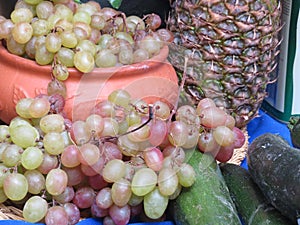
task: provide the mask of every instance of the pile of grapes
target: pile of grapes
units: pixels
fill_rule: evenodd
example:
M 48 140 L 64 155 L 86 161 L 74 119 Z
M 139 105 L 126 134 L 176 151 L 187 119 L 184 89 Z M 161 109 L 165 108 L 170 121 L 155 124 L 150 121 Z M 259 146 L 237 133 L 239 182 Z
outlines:
M 234 119 L 216 106 L 211 99 L 203 99 L 196 108 L 188 105 L 172 108 L 162 100 L 149 104 L 142 100 L 135 100 L 124 90 L 113 90 L 107 99 L 100 102 L 96 105 L 85 120 L 71 121 L 63 116 L 63 109 L 64 99 L 60 94 L 46 95 L 40 95 L 33 98 L 22 98 L 16 105 L 17 116 L 7 125 L 0 125 L 0 202 L 7 201 L 11 204 L 21 207 L 23 211 L 23 216 L 26 221 L 33 222 L 44 221 L 47 225 L 70 224 L 75 224 L 83 217 L 97 217 L 102 218 L 104 224 L 126 224 L 132 219 L 141 214 L 149 220 L 160 220 L 164 218 L 169 201 L 176 198 L 183 188 L 191 186 L 196 179 L 194 169 L 187 163 L 189 152 L 197 148 L 204 152 L 214 155 L 217 160 L 225 162 L 230 159 L 234 148 L 241 147 L 245 139 L 242 131 L 235 127 Z
M 94 0 L 80 5 L 72 0 L 18 0 L 9 20 L 0 16 L 0 36 L 9 51 L 14 54 L 33 59 L 40 65 L 52 64 L 52 79 L 47 88 L 47 94 L 41 94 L 32 98 L 24 98 L 18 101 L 16 108 L 17 115 L 8 125 L 0 125 L 0 202 L 14 205 L 22 209 L 24 220 L 31 222 L 43 222 L 49 225 L 75 225 L 81 218 L 92 217 L 102 218 L 104 225 L 109 224 L 123 225 L 134 219 L 145 221 L 164 220 L 169 201 L 175 199 L 181 192 L 182 188 L 190 187 L 196 179 L 194 169 L 188 163 L 188 158 L 195 149 L 213 155 L 219 162 L 226 162 L 232 157 L 234 149 L 243 146 L 245 139 L 243 132 L 235 126 L 235 119 L 223 111 L 209 98 L 202 99 L 196 107 L 188 105 L 172 106 L 162 100 L 150 104 L 141 99 L 133 99 L 128 92 L 122 89 L 112 91 L 107 99 L 98 102 L 85 120 L 70 121 L 64 114 L 66 87 L 63 82 L 68 78 L 68 67 L 76 67 L 79 71 L 88 72 L 97 67 L 111 67 L 143 61 L 158 53 L 164 44 L 172 40 L 173 36 L 168 30 L 160 28 L 161 20 L 157 15 L 151 14 L 141 18 L 134 16 L 126 16 L 122 13 L 110 8 L 102 8 Z
M 0 16 L 0 36 L 10 53 L 35 60 L 40 65 L 49 65 L 57 61 L 68 67 L 75 67 L 80 71 L 86 73 L 91 71 L 96 67 L 112 67 L 126 65 L 143 61 L 148 59 L 159 53 L 162 47 L 173 40 L 173 34 L 165 28 L 161 28 L 161 18 L 155 14 L 146 15 L 142 18 L 132 15 L 127 17 L 124 13 L 111 8 L 102 8 L 98 2 L 94 1 L 79 4 L 72 0 L 54 0 L 50 1 L 42 0 L 18 0 L 9 18 Z

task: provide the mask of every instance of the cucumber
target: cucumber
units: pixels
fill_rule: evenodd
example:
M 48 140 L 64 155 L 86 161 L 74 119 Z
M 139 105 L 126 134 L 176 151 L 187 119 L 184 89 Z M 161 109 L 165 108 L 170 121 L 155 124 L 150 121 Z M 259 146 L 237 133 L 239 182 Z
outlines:
M 194 184 L 189 188 L 183 188 L 182 191 L 178 197 L 170 202 L 170 213 L 177 225 L 195 225 L 199 224 L 204 225 L 242 225 L 235 206 L 230 196 L 230 194 L 222 175 L 219 167 L 213 157 L 209 154 L 204 154 L 197 150 L 195 150 L 189 158 L 188 162 L 194 169 L 196 173 L 196 179 Z
M 247 162 L 249 171 L 254 181 L 259 187 L 270 202 L 276 208 L 284 215 L 296 222 L 300 212 L 300 150 L 292 147 L 288 143 L 288 142 L 278 135 L 267 133 L 256 138 L 249 146 L 247 154 Z
M 259 188 L 253 180 L 250 174 L 246 169 L 234 164 L 227 163 L 219 165 L 226 183 L 229 189 L 232 198 L 236 206 L 237 210 L 243 221 L 245 225 L 285 225 L 291 225 L 292 223 L 288 218 L 284 216 L 276 209 L 272 206 L 263 194 Z

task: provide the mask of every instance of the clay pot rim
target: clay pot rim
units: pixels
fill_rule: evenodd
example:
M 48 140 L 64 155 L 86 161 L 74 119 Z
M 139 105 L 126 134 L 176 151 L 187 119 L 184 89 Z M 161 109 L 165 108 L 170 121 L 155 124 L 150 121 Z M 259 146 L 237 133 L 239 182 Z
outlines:
M 142 62 L 128 65 L 124 65 L 119 67 L 99 68 L 95 68 L 90 72 L 95 74 L 99 73 L 100 74 L 111 74 L 122 70 L 125 74 L 129 72 L 133 73 L 137 73 L 142 70 L 146 70 L 160 63 L 167 63 L 167 58 L 169 53 L 169 49 L 168 45 L 164 45 L 161 49 L 159 53 L 151 58 Z M 14 67 L 22 67 L 22 69 L 31 69 L 32 71 L 39 72 L 42 74 L 49 74 L 51 70 L 51 65 L 38 65 L 34 60 L 25 58 L 21 56 L 15 55 L 11 53 L 5 48 L 1 42 L 0 44 L 0 56 L 2 63 L 10 64 Z M 68 69 L 71 76 L 81 76 L 85 73 L 79 71 L 74 67 Z

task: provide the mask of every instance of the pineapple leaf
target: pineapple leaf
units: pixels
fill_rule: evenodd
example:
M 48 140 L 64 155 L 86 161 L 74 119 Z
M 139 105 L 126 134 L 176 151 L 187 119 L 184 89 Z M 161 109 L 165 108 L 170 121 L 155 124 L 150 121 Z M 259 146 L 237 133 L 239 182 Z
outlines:
M 122 2 L 122 0 L 108 0 L 112 6 L 113 7 L 116 9 L 118 9 L 120 6 Z

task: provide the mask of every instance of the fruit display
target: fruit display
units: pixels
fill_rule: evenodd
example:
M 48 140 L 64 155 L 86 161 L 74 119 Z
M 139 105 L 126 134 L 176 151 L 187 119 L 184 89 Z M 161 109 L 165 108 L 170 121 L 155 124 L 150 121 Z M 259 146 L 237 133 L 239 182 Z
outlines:
M 284 216 L 276 209 L 270 203 L 264 195 L 251 176 L 248 170 L 242 167 L 235 164 L 229 163 L 225 163 L 220 166 L 225 182 L 228 187 L 231 196 L 236 206 L 237 210 L 243 221 L 245 225 L 256 224 L 265 225 L 263 224 L 282 225 L 287 225 L 296 224 Z
M 256 115 L 265 96 L 267 84 L 276 80 L 273 71 L 276 67 L 276 58 L 278 54 L 281 8 L 279 0 L 237 1 L 192 1 L 176 0 L 170 1 L 171 12 L 168 18 L 162 18 L 154 12 L 141 15 L 128 15 L 115 8 L 102 7 L 97 1 L 77 0 L 17 0 L 9 16 L 0 16 L 0 72 L 5 75 L 0 88 L 7 95 L 0 98 L 0 119 L 5 121 L 0 124 L 0 204 L 9 205 L 21 211 L 22 221 L 50 225 L 73 225 L 92 217 L 104 225 L 122 225 L 138 222 L 164 222 L 168 220 L 177 225 L 199 224 L 203 225 L 294 224 L 299 214 L 299 178 L 300 152 L 288 144 L 277 135 L 265 134 L 253 141 L 248 148 L 246 126 Z M 230 162 L 236 150 L 247 147 L 248 170 Z M 298 124 L 294 123 L 290 130 L 295 132 Z
M 101 8 L 97 2 L 91 1 L 80 4 L 73 1 L 38 1 L 37 5 L 32 5 L 23 0 L 15 4 L 8 18 L 1 16 L 0 39 L 2 39 L 0 47 L 0 69 L 2 81 L 0 87 L 6 95 L 1 100 L 1 105 L 6 105 L 0 112 L 0 118 L 7 123 L 16 115 L 14 108 L 17 101 L 25 97 L 33 97 L 38 94 L 47 94 L 47 87 L 50 79 L 53 79 L 49 89 L 60 88 L 66 99 L 65 111 L 70 119 L 82 119 L 81 114 L 91 109 L 99 101 L 108 97 L 110 90 L 124 88 L 137 98 L 164 98 L 173 103 L 173 96 L 177 97 L 178 81 L 176 73 L 172 65 L 167 61 L 168 51 L 167 41 L 173 35 L 165 29 L 160 27 L 161 19 L 155 14 L 149 14 L 142 18 L 133 15 L 127 16 L 122 12 L 109 8 Z M 16 24 L 26 24 L 29 40 L 22 44 L 19 38 L 26 35 L 18 35 L 21 31 Z M 88 21 L 82 21 L 81 15 Z M 32 22 L 25 22 L 32 18 Z
M 189 77 L 185 84 L 185 97 L 188 101 L 197 103 L 204 96 L 214 99 L 217 105 L 227 110 L 227 112 L 235 117 L 238 127 L 243 127 L 253 118 L 257 115 L 260 106 L 266 95 L 266 88 L 268 83 L 276 81 L 273 72 L 277 64 L 276 57 L 279 53 L 277 49 L 280 43 L 279 32 L 281 28 L 281 6 L 280 1 L 261 0 L 257 1 L 226 1 L 222 0 L 210 1 L 200 0 L 196 1 L 172 0 L 172 8 L 167 23 L 168 29 L 174 33 L 174 38 L 169 57 L 170 61 L 178 70 L 179 75 L 184 70 L 185 58 L 189 67 L 186 70 Z
M 265 133 L 254 140 L 249 147 L 247 156 L 247 160 L 249 171 L 251 175 L 270 203 L 284 215 L 295 223 L 299 215 L 300 205 L 299 206 L 300 198 L 300 194 L 299 190 L 300 178 L 299 174 L 300 170 L 300 153 L 299 149 L 294 148 L 289 145 L 287 141 L 280 136 L 275 134 Z
M 225 161 L 230 160 L 217 153 L 230 151 L 245 140 L 237 133 L 239 129 L 235 127 L 233 118 L 225 113 L 213 113 L 218 108 L 208 99 L 204 99 L 199 105 L 197 109 L 187 105 L 172 109 L 166 102 L 160 101 L 149 104 L 140 99 L 133 99 L 127 91 L 120 89 L 111 92 L 107 99 L 100 102 L 96 105 L 85 120 L 71 121 L 63 116 L 64 98 L 57 92 L 50 95 L 39 95 L 34 98 L 23 98 L 16 105 L 17 116 L 7 125 L 0 125 L 1 162 L 1 202 L 9 201 L 23 210 L 23 216 L 26 221 L 33 222 L 44 221 L 47 225 L 56 224 L 76 224 L 85 212 L 89 210 L 88 215 L 114 221 L 115 224 L 126 224 L 142 211 L 148 219 L 157 220 L 165 217 L 169 202 L 178 197 L 184 189 L 192 186 L 197 178 L 194 168 L 189 163 L 188 158 L 192 157 L 188 153 L 192 151 L 200 152 L 196 147 L 202 144 L 199 138 L 200 133 L 213 133 L 207 143 L 213 142 L 216 147 L 215 151 L 205 153 L 216 163 L 215 159 Z M 218 119 L 214 120 L 216 114 Z
M 90 72 L 96 67 L 102 68 L 126 65 L 146 60 L 157 54 L 166 42 L 172 41 L 173 35 L 167 29 L 161 28 L 161 18 L 155 14 L 146 15 L 142 18 L 133 15 L 128 17 L 122 12 L 109 8 L 101 8 L 97 2 L 91 1 L 85 3 L 79 4 L 73 1 L 24 1 L 17 1 L 14 10 L 11 12 L 9 20 L 1 16 L 1 27 L 0 38 L 5 40 L 5 44 L 9 52 L 28 58 L 33 59 L 40 65 L 48 65 L 54 62 L 62 64 L 66 67 L 75 67 L 80 71 L 86 73 Z

